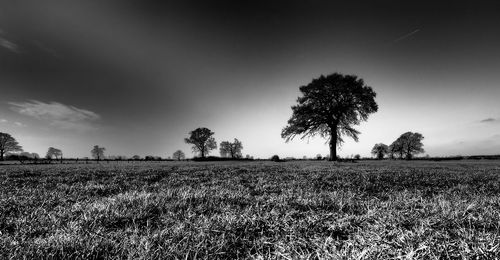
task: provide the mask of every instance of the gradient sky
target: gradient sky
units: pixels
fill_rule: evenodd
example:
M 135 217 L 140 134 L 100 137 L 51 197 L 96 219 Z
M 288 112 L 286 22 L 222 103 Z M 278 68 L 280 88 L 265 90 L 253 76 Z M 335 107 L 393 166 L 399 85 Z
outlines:
M 297 139 L 286 144 L 279 134 L 291 115 L 291 108 L 299 94 L 298 87 L 323 74 L 337 72 L 357 75 L 376 91 L 379 111 L 357 127 L 362 132 L 358 143 L 348 140 L 339 151 L 340 157 L 355 154 L 369 156 L 374 143 L 390 143 L 407 130 L 424 134 L 425 153 L 433 156 L 483 154 L 500 154 L 500 6 L 493 1 L 472 1 L 468 3 L 425 1 L 345 1 L 167 1 L 26 1 L 0 1 L 0 131 L 12 134 L 27 151 L 45 155 L 49 145 L 61 149 L 66 157 L 89 156 L 93 145 L 105 146 L 107 155 L 155 155 L 167 157 L 179 148 L 191 157 L 191 148 L 182 140 L 196 127 L 207 127 L 214 131 L 217 142 L 237 138 L 243 142 L 243 153 L 266 159 L 273 155 L 301 157 L 328 154 L 328 147 L 322 138 Z

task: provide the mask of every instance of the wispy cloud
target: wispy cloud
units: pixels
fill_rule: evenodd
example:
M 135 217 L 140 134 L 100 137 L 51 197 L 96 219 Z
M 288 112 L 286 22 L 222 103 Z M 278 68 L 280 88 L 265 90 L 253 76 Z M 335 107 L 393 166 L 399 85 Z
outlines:
M 6 123 L 9 121 L 5 119 L 0 119 L 0 123 Z
M 499 119 L 491 118 L 487 118 L 480 121 L 482 123 L 488 123 L 499 122 Z
M 18 127 L 25 127 L 26 125 L 20 122 L 14 122 L 14 125 Z
M 27 102 L 9 102 L 12 110 L 24 115 L 49 122 L 52 125 L 63 129 L 84 131 L 94 129 L 92 122 L 100 119 L 100 116 L 94 112 L 85 109 L 81 109 L 76 107 L 63 104 L 56 102 L 46 103 L 34 100 L 31 100 Z
M 0 46 L 1 46 L 13 52 L 19 52 L 19 46 L 15 43 L 11 41 L 0 36 Z

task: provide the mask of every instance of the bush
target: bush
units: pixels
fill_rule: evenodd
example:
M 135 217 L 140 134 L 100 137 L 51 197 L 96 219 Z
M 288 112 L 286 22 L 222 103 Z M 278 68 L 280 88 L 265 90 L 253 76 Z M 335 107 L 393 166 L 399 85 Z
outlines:
M 280 161 L 280 157 L 278 155 L 274 155 L 271 157 L 271 161 L 278 162 Z

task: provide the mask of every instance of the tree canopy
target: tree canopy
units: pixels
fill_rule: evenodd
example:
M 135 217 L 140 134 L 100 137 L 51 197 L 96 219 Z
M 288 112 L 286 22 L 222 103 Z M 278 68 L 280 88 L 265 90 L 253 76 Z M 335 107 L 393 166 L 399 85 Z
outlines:
M 173 159 L 176 160 L 180 161 L 181 160 L 185 159 L 185 155 L 183 151 L 179 150 L 177 150 L 177 151 L 173 153 Z
M 62 155 L 63 155 L 61 150 L 53 147 L 49 147 L 48 152 L 47 150 L 46 158 L 48 159 L 52 159 L 54 156 L 57 161 L 58 158 L 62 160 Z
M 92 157 L 98 161 L 104 158 L 104 153 L 105 149 L 104 147 L 100 147 L 97 145 L 95 145 L 91 151 L 91 153 Z
M 382 143 L 378 143 L 377 145 L 376 143 L 372 149 L 371 153 L 377 157 L 377 159 L 383 159 L 385 155 L 389 153 L 389 147 L 386 145 Z
M 9 152 L 22 152 L 23 150 L 22 148 L 16 140 L 9 134 L 0 132 L 0 160 L 4 161 L 4 155 Z
M 222 157 L 241 158 L 242 156 L 242 151 L 243 147 L 241 141 L 235 138 L 234 142 L 224 141 L 220 143 L 220 153 Z
M 391 153 L 398 154 L 400 158 L 405 158 L 408 160 L 412 159 L 414 155 L 425 152 L 422 141 L 424 139 L 423 134 L 410 132 L 405 132 L 407 133 L 402 134 L 399 138 L 392 143 L 389 149 Z
M 217 149 L 217 144 L 214 138 L 212 137 L 214 133 L 210 129 L 202 127 L 204 128 L 198 128 L 194 130 L 189 133 L 189 138 L 185 138 L 185 142 L 193 145 L 192 149 L 194 153 L 199 153 L 202 158 L 209 154 L 210 150 Z
M 297 105 L 292 106 L 292 117 L 288 120 L 288 124 L 282 131 L 281 135 L 287 142 L 298 135 L 302 135 L 302 138 L 318 135 L 329 140 L 330 150 L 330 160 L 337 160 L 336 148 L 344 142 L 343 136 L 348 136 L 358 142 L 359 131 L 353 128 L 354 125 L 358 125 L 361 121 L 366 121 L 369 115 L 377 111 L 379 107 L 375 101 L 376 94 L 371 87 L 366 85 L 362 79 L 354 75 L 343 75 L 338 73 L 334 73 L 327 76 L 322 75 L 307 85 L 299 87 L 302 94 L 297 100 Z

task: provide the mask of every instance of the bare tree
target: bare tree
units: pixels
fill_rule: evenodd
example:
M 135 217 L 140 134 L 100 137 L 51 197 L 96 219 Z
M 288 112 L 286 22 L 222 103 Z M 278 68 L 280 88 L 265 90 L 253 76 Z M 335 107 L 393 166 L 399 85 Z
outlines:
M 226 157 L 237 158 L 242 158 L 242 154 L 241 150 L 243 149 L 242 142 L 235 138 L 234 142 L 224 141 L 220 143 L 220 153 L 222 157 Z
M 354 125 L 358 125 L 361 121 L 366 121 L 369 115 L 377 111 L 379 107 L 375 101 L 376 94 L 371 87 L 365 85 L 363 80 L 354 75 L 344 75 L 336 73 L 325 76 L 321 76 L 307 85 L 299 87 L 303 96 L 297 99 L 298 105 L 292 106 L 293 116 L 288 120 L 288 124 L 282 131 L 281 136 L 288 142 L 297 135 L 303 135 L 302 137 L 319 135 L 329 140 L 330 152 L 330 160 L 337 160 L 337 155 L 336 148 L 344 141 L 342 136 L 346 135 L 358 141 L 359 131 L 353 128 Z
M 9 152 L 22 152 L 23 150 L 22 148 L 16 140 L 9 134 L 0 132 L 0 161 L 4 161 L 4 155 Z
M 211 129 L 205 128 L 197 128 L 189 133 L 189 138 L 185 138 L 185 142 L 194 146 L 192 148 L 194 153 L 199 153 L 202 158 L 209 154 L 210 150 L 216 149 L 217 145 L 214 138 L 211 136 L 215 133 L 210 130 Z
M 376 143 L 372 149 L 371 153 L 376 156 L 379 160 L 383 159 L 385 155 L 389 153 L 389 147 L 386 145 L 382 143 L 378 143 L 377 145 Z
M 91 151 L 91 153 L 92 157 L 98 161 L 104 158 L 104 153 L 105 149 L 104 147 L 100 147 L 97 145 L 95 145 Z
M 176 160 L 180 161 L 181 160 L 185 159 L 185 155 L 183 151 L 179 150 L 177 150 L 177 151 L 173 153 L 173 159 Z

